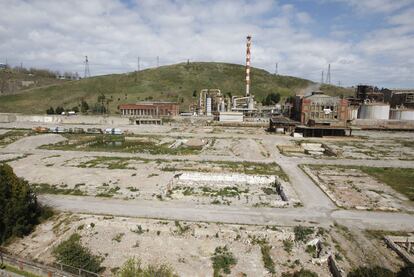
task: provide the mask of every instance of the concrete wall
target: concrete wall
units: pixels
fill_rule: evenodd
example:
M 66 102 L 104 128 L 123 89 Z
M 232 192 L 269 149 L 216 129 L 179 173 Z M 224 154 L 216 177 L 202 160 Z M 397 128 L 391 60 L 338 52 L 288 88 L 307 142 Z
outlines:
M 31 122 L 38 123 L 61 124 L 90 124 L 92 125 L 107 124 L 126 125 L 130 123 L 128 118 L 123 118 L 115 116 L 91 116 L 77 115 L 73 116 L 51 115 L 33 115 L 11 114 L 0 114 L 0 122 L 6 122 L 4 123 L 13 122 Z
M 362 119 L 359 119 L 352 121 L 352 126 L 360 127 L 364 129 L 395 129 L 410 130 L 414 130 L 414 121 L 408 120 L 378 120 Z

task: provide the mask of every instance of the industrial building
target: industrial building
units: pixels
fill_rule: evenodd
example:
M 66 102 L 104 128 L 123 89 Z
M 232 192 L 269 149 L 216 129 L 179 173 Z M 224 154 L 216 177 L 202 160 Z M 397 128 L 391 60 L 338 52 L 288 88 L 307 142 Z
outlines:
M 329 126 L 345 126 L 348 119 L 348 101 L 339 97 L 334 97 L 326 95 L 322 91 L 312 92 L 312 95 L 302 96 L 296 96 L 295 103 L 296 118 L 300 121 L 301 124 L 310 125 L 321 124 Z
M 179 115 L 179 104 L 174 102 L 139 102 L 135 104 L 122 104 L 118 106 L 118 110 L 119 109 L 122 116 L 132 117 L 136 118 L 143 117 L 152 118 L 176 116 Z
M 410 108 L 414 109 L 414 89 L 384 89 L 383 94 L 384 92 L 384 101 L 388 103 L 389 103 L 392 108 L 395 108 L 399 106 L 402 106 L 406 108 Z
M 229 121 L 239 120 L 244 116 L 252 116 L 256 114 L 255 104 L 254 97 L 250 92 L 251 84 L 250 71 L 251 49 L 251 35 L 247 36 L 246 49 L 246 71 L 245 81 L 246 83 L 245 96 L 232 96 L 231 98 L 228 96 L 224 96 L 219 89 L 204 89 L 200 91 L 196 113 L 201 116 L 214 116 L 221 121 L 225 119 L 232 119 Z M 224 113 L 223 116 L 218 116 L 219 113 Z M 242 113 L 241 117 L 238 113 Z M 231 115 L 230 112 L 234 112 Z

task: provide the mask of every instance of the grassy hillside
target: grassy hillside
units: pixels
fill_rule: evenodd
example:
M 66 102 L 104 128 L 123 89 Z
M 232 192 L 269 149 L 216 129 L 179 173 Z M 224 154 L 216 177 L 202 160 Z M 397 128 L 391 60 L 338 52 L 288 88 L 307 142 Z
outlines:
M 341 87 L 333 85 L 326 84 L 322 84 L 319 89 L 329 95 L 334 96 L 342 96 L 347 97 L 356 95 L 355 94 L 355 89 L 353 88 L 349 88 Z
M 51 106 L 55 107 L 60 106 L 69 109 L 80 104 L 82 99 L 88 102 L 89 106 L 93 106 L 97 101 L 99 95 L 104 94 L 106 98 L 112 100 L 109 105 L 110 113 L 116 113 L 118 105 L 122 103 L 131 103 L 144 100 L 155 100 L 176 101 L 180 103 L 182 110 L 188 109 L 188 105 L 196 101 L 193 95 L 194 91 L 198 94 L 201 89 L 208 88 L 219 88 L 225 94 L 230 93 L 234 95 L 244 95 L 245 85 L 245 69 L 243 65 L 198 62 L 188 64 L 178 64 L 124 74 L 116 74 L 96 77 L 75 81 L 68 81 L 64 83 L 43 88 L 33 89 L 24 94 L 4 96 L 0 97 L 0 112 L 45 113 L 46 109 Z M 291 95 L 302 88 L 308 86 L 311 82 L 307 80 L 288 76 L 276 76 L 264 70 L 253 68 L 251 73 L 252 83 L 251 92 L 256 96 L 256 100 L 261 101 L 269 92 L 278 92 L 283 96 Z

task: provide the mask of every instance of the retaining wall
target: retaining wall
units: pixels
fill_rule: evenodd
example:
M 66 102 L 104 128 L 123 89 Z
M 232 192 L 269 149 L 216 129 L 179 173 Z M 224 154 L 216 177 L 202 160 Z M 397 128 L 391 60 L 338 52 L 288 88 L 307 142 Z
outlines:
M 414 120 L 379 120 L 361 119 L 357 119 L 353 121 L 352 122 L 352 126 L 361 127 L 359 128 L 366 129 L 382 129 L 403 130 L 414 130 Z
M 73 124 L 98 125 L 105 124 L 126 125 L 130 124 L 129 118 L 126 118 L 114 116 L 92 116 L 78 115 L 71 116 L 55 115 L 33 115 L 11 114 L 4 114 L 0 114 L 0 122 L 6 123 L 13 122 L 31 122 L 38 123 L 61 124 Z

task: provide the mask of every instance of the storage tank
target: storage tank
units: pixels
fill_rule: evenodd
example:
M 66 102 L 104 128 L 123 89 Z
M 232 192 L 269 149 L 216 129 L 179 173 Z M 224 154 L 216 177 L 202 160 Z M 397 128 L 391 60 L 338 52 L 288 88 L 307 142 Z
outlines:
M 400 120 L 401 118 L 401 109 L 391 109 L 390 111 L 390 115 L 389 119 L 392 120 Z
M 389 119 L 390 111 L 390 106 L 389 104 L 377 103 L 365 103 L 360 106 L 358 119 L 362 119 L 383 120 L 387 120 Z
M 353 120 L 358 118 L 358 111 L 359 107 L 357 106 L 350 106 L 348 109 L 348 120 Z
M 209 97 L 207 97 L 206 100 L 206 114 L 207 116 L 211 116 L 212 106 L 212 99 Z
M 414 120 L 414 109 L 403 109 L 405 110 L 401 110 L 401 115 L 400 119 L 403 120 Z

